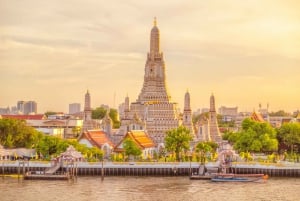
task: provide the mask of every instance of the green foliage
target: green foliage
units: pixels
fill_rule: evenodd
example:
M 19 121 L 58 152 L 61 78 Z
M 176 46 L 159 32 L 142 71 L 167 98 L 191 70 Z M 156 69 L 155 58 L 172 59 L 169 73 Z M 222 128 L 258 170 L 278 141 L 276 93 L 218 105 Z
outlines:
M 130 156 L 140 156 L 142 153 L 141 149 L 137 146 L 135 142 L 129 138 L 128 138 L 124 140 L 123 144 L 123 148 L 125 152 L 125 155 Z
M 233 128 L 235 126 L 235 122 L 234 120 L 228 121 L 223 121 L 223 116 L 219 114 L 218 113 L 217 118 L 219 127 L 228 128 Z
M 96 109 L 92 110 L 92 119 L 101 119 L 105 117 L 107 110 L 103 107 L 97 107 Z
M 222 136 L 223 140 L 227 140 L 231 143 L 233 144 L 238 140 L 239 136 L 239 134 L 235 132 L 229 131 L 225 132 Z
M 36 143 L 38 139 L 41 134 L 33 128 L 27 126 L 25 121 L 23 120 L 7 119 L 0 119 L 0 145 L 1 143 L 4 147 L 11 148 L 20 148 L 18 147 L 32 148 Z
M 197 144 L 196 147 L 196 151 L 199 155 L 200 160 L 201 164 L 204 164 L 206 160 L 206 155 L 207 153 L 212 151 L 213 148 L 206 142 L 201 142 Z
M 39 141 L 36 147 L 36 151 L 40 154 L 47 160 L 51 159 L 51 157 L 55 157 L 66 151 L 67 148 L 71 145 L 78 151 L 83 154 L 84 157 L 89 161 L 94 161 L 102 159 L 103 155 L 103 152 L 99 149 L 95 147 L 89 148 L 85 146 L 87 145 L 80 144 L 75 140 L 69 140 L 63 139 L 53 136 L 43 135 L 39 140 Z
M 103 157 L 102 151 L 97 148 L 88 148 L 84 145 L 80 144 L 76 141 L 62 139 L 54 136 L 45 135 L 37 131 L 33 128 L 26 125 L 25 121 L 21 120 L 9 119 L 0 119 L 0 144 L 8 148 L 35 148 L 37 152 L 42 155 L 45 159 L 49 160 L 53 156 L 57 156 L 61 153 L 65 151 L 69 145 L 73 145 L 76 150 L 87 156 L 88 161 L 91 157 L 88 156 L 93 156 L 94 159 L 96 155 L 99 160 Z
M 103 107 L 100 107 L 96 108 L 96 109 L 92 111 L 92 119 L 103 119 L 105 116 L 107 112 L 107 111 L 108 110 Z M 120 122 L 118 117 L 118 113 L 116 109 L 111 108 L 109 111 L 109 115 L 113 122 L 113 128 L 119 128 L 120 126 Z
M 240 152 L 240 154 L 239 154 L 241 158 L 245 160 L 246 161 L 252 161 L 253 159 L 253 157 L 252 157 L 250 152 L 246 151 L 248 152 Z
M 228 136 L 228 140 L 234 143 L 234 148 L 239 151 L 242 152 L 261 152 L 276 151 L 278 148 L 278 143 L 275 130 L 267 123 L 263 123 L 254 121 L 248 118 L 242 122 L 242 130 L 239 132 L 235 134 L 231 134 Z
M 113 122 L 113 128 L 119 128 L 120 126 L 120 122 L 118 116 L 119 116 L 117 110 L 112 108 L 113 109 L 110 109 L 109 115 Z
M 286 123 L 281 126 L 278 131 L 278 139 L 285 144 L 290 147 L 291 152 L 293 153 L 294 145 L 298 144 L 299 146 L 300 142 L 300 123 Z
M 45 112 L 44 115 L 46 115 L 48 118 L 48 116 L 57 114 L 57 112 L 49 111 Z
M 192 120 L 193 124 L 195 124 L 201 119 L 205 117 L 206 118 L 208 118 L 209 114 L 209 112 L 204 112 L 206 113 L 200 113 L 202 114 L 192 116 Z
M 165 146 L 166 150 L 171 152 L 175 152 L 177 162 L 179 159 L 179 154 L 184 151 L 186 151 L 190 149 L 190 142 L 192 139 L 192 137 L 190 133 L 190 130 L 183 126 L 180 126 L 180 127 L 167 131 L 167 134 L 165 138 Z
M 277 116 L 286 117 L 291 116 L 291 115 L 283 110 L 278 110 L 280 111 L 274 112 L 269 113 L 269 116 Z

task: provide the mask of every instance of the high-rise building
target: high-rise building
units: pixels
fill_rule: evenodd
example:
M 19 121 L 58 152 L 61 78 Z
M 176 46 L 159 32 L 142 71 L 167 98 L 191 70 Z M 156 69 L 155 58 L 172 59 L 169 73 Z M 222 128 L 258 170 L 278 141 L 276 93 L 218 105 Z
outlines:
M 20 113 L 24 113 L 24 109 L 25 101 L 18 101 L 17 104 L 17 109 L 19 112 Z
M 80 111 L 80 105 L 81 107 L 80 103 L 72 103 L 70 104 L 69 105 L 69 114 L 73 114 L 81 112 Z
M 136 122 L 140 122 L 139 125 L 145 124 L 145 129 L 150 137 L 157 143 L 163 143 L 166 133 L 166 131 L 178 127 L 179 123 L 179 119 L 177 111 L 177 104 L 171 101 L 171 97 L 168 93 L 166 87 L 166 83 L 165 64 L 163 54 L 160 50 L 160 35 L 156 20 L 154 18 L 154 24 L 150 36 L 150 50 L 148 54 L 145 66 L 144 82 L 140 93 L 136 101 L 131 103 L 129 108 L 127 98 L 124 109 L 129 110 L 125 112 L 125 118 L 120 120 L 124 134 L 128 131 L 130 120 L 136 119 Z
M 37 114 L 37 103 L 34 101 L 28 101 L 24 103 L 24 112 L 22 113 L 27 114 Z

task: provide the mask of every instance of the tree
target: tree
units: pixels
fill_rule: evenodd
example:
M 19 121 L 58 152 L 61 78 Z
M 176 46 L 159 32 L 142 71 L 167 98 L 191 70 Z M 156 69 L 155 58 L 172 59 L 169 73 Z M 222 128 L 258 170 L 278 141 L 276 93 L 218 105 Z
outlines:
M 292 115 L 288 113 L 283 110 L 278 110 L 280 111 L 274 112 L 269 113 L 269 116 L 278 116 L 285 117 L 290 116 Z
M 128 138 L 126 139 L 125 139 L 123 143 L 123 147 L 125 152 L 125 155 L 129 156 L 128 157 L 132 156 L 137 157 L 135 156 L 140 156 L 142 152 L 141 150 L 132 139 Z
M 109 117 L 112 119 L 113 123 L 113 128 L 119 128 L 120 126 L 120 122 L 118 116 L 118 111 L 115 109 L 111 108 L 110 110 L 109 108 Z M 96 109 L 92 111 L 92 118 L 95 119 L 103 119 L 105 116 L 107 112 L 107 111 L 108 110 L 103 107 L 100 107 L 96 108 Z
M 120 126 L 120 122 L 118 116 L 118 112 L 117 110 L 112 108 L 111 110 L 110 108 L 109 115 L 113 122 L 113 128 L 119 128 Z
M 165 149 L 171 152 L 175 152 L 177 162 L 179 159 L 179 155 L 182 151 L 186 151 L 190 149 L 190 142 L 192 139 L 192 137 L 190 133 L 190 130 L 183 126 L 180 126 L 180 127 L 167 131 L 165 139 Z
M 49 111 L 45 112 L 44 115 L 48 117 L 48 116 L 57 114 L 57 112 Z
M 105 117 L 107 110 L 103 107 L 98 107 L 92 111 L 92 119 L 101 119 Z
M 34 128 L 27 126 L 25 121 L 23 120 L 9 119 L 0 119 L 0 144 L 8 148 L 21 148 L 19 147 L 26 148 L 32 148 L 36 143 L 38 139 L 42 134 L 35 130 Z
M 242 152 L 261 152 L 276 151 L 278 148 L 278 142 L 276 136 L 276 132 L 274 128 L 272 128 L 270 124 L 263 122 L 264 123 L 254 121 L 248 118 L 242 122 L 242 130 L 235 135 L 232 135 L 232 138 L 234 142 L 234 148 L 239 151 Z M 231 136 L 229 136 L 229 140 L 230 138 Z
M 294 145 L 299 144 L 300 144 L 300 123 L 286 123 L 281 126 L 278 131 L 278 137 L 279 141 L 280 141 L 287 145 L 290 149 L 292 154 L 293 154 Z
M 212 147 L 206 142 L 201 142 L 197 144 L 196 147 L 196 152 L 199 153 L 200 157 L 200 162 L 201 164 L 205 164 L 206 158 L 206 153 L 210 152 L 212 151 Z
M 206 113 L 197 114 L 199 115 L 194 115 L 192 116 L 192 120 L 193 124 L 196 124 L 199 120 L 203 118 L 207 118 L 207 120 L 209 116 L 209 112 L 204 112 Z

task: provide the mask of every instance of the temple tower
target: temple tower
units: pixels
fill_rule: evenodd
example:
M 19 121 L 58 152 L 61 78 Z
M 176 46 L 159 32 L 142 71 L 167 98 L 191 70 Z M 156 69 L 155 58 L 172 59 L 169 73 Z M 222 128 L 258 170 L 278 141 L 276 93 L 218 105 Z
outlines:
M 85 131 L 93 129 L 92 113 L 91 102 L 91 97 L 89 92 L 87 89 L 87 93 L 85 95 L 84 113 L 83 126 L 83 131 Z
M 215 99 L 213 93 L 210 98 L 210 103 L 209 120 L 209 133 L 212 141 L 219 143 L 222 141 L 222 137 L 221 137 L 218 125 L 216 109 L 215 108 Z
M 125 99 L 124 110 L 124 117 L 127 118 L 129 114 L 129 99 L 128 94 Z
M 192 120 L 192 111 L 190 105 L 190 93 L 187 91 L 185 94 L 184 104 L 183 119 L 183 123 L 182 121 L 183 126 L 184 126 L 190 130 L 191 135 L 195 136 L 194 135 L 194 130 Z
M 147 58 L 144 70 L 144 80 L 142 88 L 140 93 L 136 101 L 131 103 L 129 109 L 127 118 L 121 121 L 121 125 L 125 126 L 129 119 L 133 120 L 134 119 L 138 118 L 141 122 L 145 122 L 145 129 L 148 135 L 152 138 L 154 142 L 159 143 L 163 143 L 166 131 L 178 127 L 179 123 L 177 111 L 177 104 L 170 101 L 171 98 L 167 91 L 166 86 L 165 64 L 163 54 L 160 50 L 160 33 L 158 28 L 156 19 L 154 19 L 153 27 L 152 27 L 150 35 L 150 50 L 147 55 Z M 126 109 L 127 99 L 125 101 L 124 112 Z
M 143 87 L 137 101 L 138 101 L 144 104 L 149 102 L 158 101 L 161 103 L 169 103 L 170 97 L 167 92 L 166 86 L 165 69 L 165 63 L 163 58 L 163 54 L 160 50 L 160 38 L 159 30 L 157 26 L 156 19 L 154 19 L 154 25 L 151 31 L 150 38 L 150 51 L 147 55 L 147 60 L 145 65 L 145 69 L 144 82 Z

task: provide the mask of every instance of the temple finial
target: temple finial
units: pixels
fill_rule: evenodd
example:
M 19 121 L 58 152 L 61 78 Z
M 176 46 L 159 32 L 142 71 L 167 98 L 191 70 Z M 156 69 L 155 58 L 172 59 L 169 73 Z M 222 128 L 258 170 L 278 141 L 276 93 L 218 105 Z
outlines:
M 154 18 L 153 25 L 156 26 L 157 24 L 157 20 L 155 16 Z

